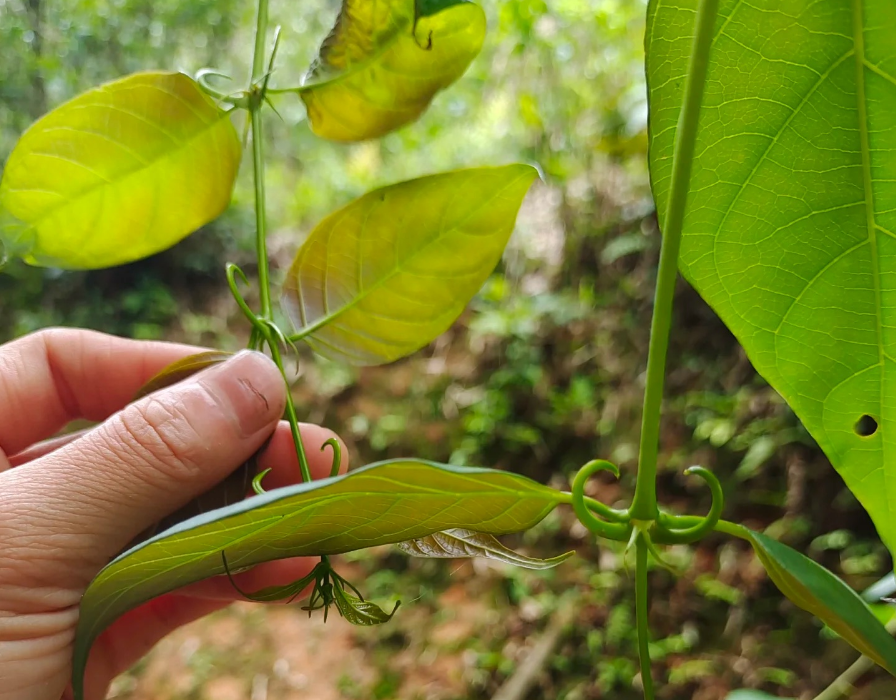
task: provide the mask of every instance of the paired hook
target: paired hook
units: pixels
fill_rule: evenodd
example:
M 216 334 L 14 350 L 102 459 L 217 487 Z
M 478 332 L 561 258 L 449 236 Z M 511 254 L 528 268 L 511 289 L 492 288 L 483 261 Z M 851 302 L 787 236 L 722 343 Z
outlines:
M 572 506 L 581 523 L 591 532 L 602 537 L 618 541 L 627 541 L 631 536 L 633 527 L 626 519 L 627 515 L 609 507 L 593 499 L 586 500 L 584 493 L 584 488 L 587 481 L 592 475 L 600 471 L 608 471 L 618 478 L 620 473 L 617 466 L 606 460 L 592 460 L 581 468 L 574 479 L 572 487 Z M 607 519 L 602 520 L 595 517 L 592 511 L 596 512 Z
M 684 471 L 686 475 L 698 475 L 710 488 L 712 501 L 709 513 L 695 523 L 694 516 L 677 516 L 660 511 L 656 521 L 648 522 L 634 521 L 629 511 L 617 510 L 584 495 L 584 487 L 590 477 L 600 471 L 608 471 L 618 478 L 619 474 L 618 467 L 607 460 L 594 460 L 584 465 L 578 472 L 572 484 L 571 503 L 580 522 L 591 532 L 604 538 L 619 541 L 631 541 L 636 532 L 643 533 L 647 542 L 662 544 L 687 544 L 695 542 L 713 531 L 720 520 L 724 504 L 724 493 L 718 478 L 705 467 L 693 466 Z

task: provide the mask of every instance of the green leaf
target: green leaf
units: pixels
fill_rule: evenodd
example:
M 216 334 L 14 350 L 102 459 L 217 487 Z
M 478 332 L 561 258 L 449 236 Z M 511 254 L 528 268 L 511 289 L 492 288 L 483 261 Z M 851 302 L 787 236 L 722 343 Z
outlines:
M 304 338 L 320 355 L 362 365 L 394 361 L 421 348 L 447 329 L 494 269 L 512 232 L 520 204 L 537 173 L 530 165 L 512 165 L 503 167 L 471 169 L 430 176 L 372 191 L 324 219 L 312 232 L 299 251 L 288 274 L 283 297 L 284 308 L 299 332 L 293 339 Z
M 860 652 L 892 674 L 896 676 L 896 642 L 861 597 L 840 579 L 832 573 L 812 560 L 782 543 L 738 525 L 727 525 L 725 531 L 750 542 L 772 581 L 794 604 L 816 616 Z
M 442 532 L 434 533 L 425 537 L 399 543 L 398 548 L 412 556 L 428 558 L 461 558 L 482 557 L 525 568 L 540 570 L 552 568 L 573 556 L 575 552 L 571 551 L 549 559 L 542 559 L 530 557 L 520 554 L 502 545 L 494 536 L 462 528 L 454 528 Z
M 460 78 L 482 47 L 486 29 L 485 15 L 480 7 L 471 3 L 428 2 L 417 15 L 414 0 L 343 0 L 342 8 L 334 28 L 324 42 L 308 77 L 309 83 L 297 90 L 305 104 L 313 132 L 324 138 L 348 142 L 376 138 L 416 120 L 429 105 L 436 93 Z
M 138 400 L 150 394 L 179 382 L 198 372 L 225 361 L 233 357 L 233 353 L 216 350 L 212 350 L 188 356 L 169 365 L 154 376 L 138 391 L 133 400 Z
M 896 129 L 892 128 L 896 97 L 896 4 L 889 0 L 760 0 L 748 3 L 722 0 L 711 54 L 680 259 L 682 271 L 740 340 L 758 371 L 783 395 L 867 510 L 890 549 L 896 551 L 896 278 Z M 650 169 L 658 211 L 664 212 L 668 201 L 673 148 L 697 0 L 650 0 L 647 36 L 647 67 L 650 107 Z
M 393 617 L 401 602 L 396 602 L 391 612 L 387 613 L 377 605 L 369 601 L 364 600 L 346 591 L 338 585 L 334 585 L 333 590 L 334 601 L 341 615 L 350 623 L 357 626 L 372 626 L 388 622 Z
M 146 257 L 170 247 L 217 216 L 227 207 L 240 159 L 240 144 L 229 118 L 185 74 L 160 72 L 135 74 L 88 91 L 45 115 L 24 133 L 8 158 L 0 185 L 0 235 L 11 250 L 31 264 L 73 269 L 102 268 Z
M 82 598 L 74 651 L 73 684 L 77 698 L 82 698 L 83 674 L 89 650 L 98 635 L 119 616 L 156 596 L 208 577 L 225 574 L 223 552 L 230 570 L 238 570 L 269 560 L 308 555 L 326 555 L 419 538 L 450 528 L 471 527 L 493 535 L 522 531 L 536 524 L 559 503 L 568 501 L 564 494 L 520 476 L 495 470 L 451 467 L 413 460 L 376 463 L 342 476 L 275 490 L 190 519 L 118 556 L 97 575 Z
M 776 696 L 774 696 L 755 690 L 734 690 L 726 696 L 726 700 L 777 700 Z

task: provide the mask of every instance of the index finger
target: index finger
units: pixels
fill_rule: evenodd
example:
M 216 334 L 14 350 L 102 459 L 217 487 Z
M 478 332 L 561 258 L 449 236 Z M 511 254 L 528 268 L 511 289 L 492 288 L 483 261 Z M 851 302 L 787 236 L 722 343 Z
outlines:
M 160 342 L 130 340 L 95 332 L 75 329 L 52 329 L 38 332 L 0 346 L 0 451 L 10 456 L 53 434 L 77 417 L 93 421 L 102 421 L 129 403 L 144 383 L 169 364 L 201 350 L 191 346 Z

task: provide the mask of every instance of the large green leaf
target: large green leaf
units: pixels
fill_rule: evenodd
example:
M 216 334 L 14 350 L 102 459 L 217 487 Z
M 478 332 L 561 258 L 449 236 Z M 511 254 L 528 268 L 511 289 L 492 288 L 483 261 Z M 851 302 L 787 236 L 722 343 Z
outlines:
M 890 673 L 896 676 L 896 641 L 860 596 L 834 574 L 810 559 L 782 543 L 738 525 L 725 524 L 724 531 L 749 541 L 773 582 L 795 604 L 819 618 L 861 653 L 867 656 Z
M 414 539 L 454 527 L 467 527 L 491 534 L 518 532 L 536 524 L 559 503 L 567 500 L 564 494 L 520 476 L 495 470 L 451 467 L 413 460 L 377 463 L 342 476 L 272 491 L 185 521 L 122 554 L 103 569 L 89 586 L 81 602 L 73 665 L 73 684 L 77 699 L 81 697 L 84 669 L 89 651 L 97 636 L 123 613 L 156 596 L 209 577 L 225 573 L 224 558 L 233 570 L 284 557 L 333 554 Z
M 312 130 L 319 136 L 338 141 L 358 141 L 378 137 L 417 119 L 437 93 L 459 78 L 479 52 L 484 42 L 486 23 L 482 8 L 464 1 L 429 3 L 417 8 L 414 0 L 343 0 L 341 12 L 333 29 L 322 45 L 319 56 L 310 70 L 307 84 L 298 90 L 306 106 Z
M 785 397 L 870 514 L 885 542 L 896 551 L 896 234 L 896 4 L 891 0 L 721 0 L 699 130 L 681 253 L 681 270 L 739 338 L 757 369 Z M 663 213 L 668 201 L 673 148 L 697 0 L 651 0 L 647 36 L 647 70 L 649 86 L 651 179 L 659 212 Z
M 299 251 L 288 274 L 283 297 L 284 307 L 298 331 L 321 355 L 358 364 L 374 364 L 392 361 L 419 349 L 446 330 L 494 269 L 510 236 L 521 201 L 536 176 L 535 169 L 524 164 L 501 167 L 472 169 L 421 178 L 372 191 L 324 219 L 312 232 Z
M 31 264 L 75 269 L 98 268 L 129 262 L 164 250 L 219 215 L 228 205 L 240 158 L 240 143 L 228 116 L 203 93 L 194 81 L 182 73 L 138 73 L 88 91 L 47 114 L 25 132 L 8 158 L 0 185 L 0 241 Z

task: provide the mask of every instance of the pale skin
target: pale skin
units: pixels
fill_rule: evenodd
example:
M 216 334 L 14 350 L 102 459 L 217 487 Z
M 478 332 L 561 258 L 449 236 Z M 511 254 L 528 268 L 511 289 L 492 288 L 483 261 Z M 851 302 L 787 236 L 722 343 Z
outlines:
M 138 533 L 220 481 L 254 453 L 273 434 L 258 468 L 272 469 L 263 482 L 268 490 L 301 480 L 288 425 L 280 421 L 285 403 L 285 385 L 274 363 L 258 353 L 242 353 L 227 362 L 134 403 L 128 403 L 140 387 L 159 370 L 199 349 L 180 345 L 126 340 L 80 330 L 41 331 L 0 347 L 0 700 L 58 700 L 70 697 L 71 654 L 80 597 L 95 574 Z M 240 597 L 226 578 L 214 578 L 152 600 L 120 618 L 98 639 L 91 654 L 86 680 L 87 700 L 101 700 L 115 676 L 127 669 L 170 631 L 223 607 Z M 293 581 L 309 572 L 316 560 L 290 559 L 264 564 L 235 577 L 241 590 L 252 590 Z M 329 475 L 332 451 L 320 449 L 333 433 L 315 425 L 301 426 L 313 478 Z M 71 437 L 53 438 L 64 426 L 79 417 L 100 425 Z

